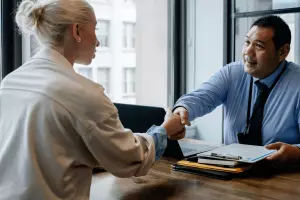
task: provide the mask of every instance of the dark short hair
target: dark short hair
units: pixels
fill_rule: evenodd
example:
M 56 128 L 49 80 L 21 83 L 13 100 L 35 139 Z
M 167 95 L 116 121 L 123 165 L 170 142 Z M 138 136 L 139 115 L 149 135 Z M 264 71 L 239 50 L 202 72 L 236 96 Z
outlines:
M 291 42 L 291 32 L 289 27 L 285 21 L 281 18 L 279 16 L 273 15 L 267 15 L 269 16 L 265 16 L 258 19 L 252 24 L 251 28 L 254 26 L 262 27 L 267 28 L 272 28 L 274 33 L 274 35 L 272 39 L 275 45 L 275 47 L 276 51 L 280 49 L 283 45 L 292 43 Z

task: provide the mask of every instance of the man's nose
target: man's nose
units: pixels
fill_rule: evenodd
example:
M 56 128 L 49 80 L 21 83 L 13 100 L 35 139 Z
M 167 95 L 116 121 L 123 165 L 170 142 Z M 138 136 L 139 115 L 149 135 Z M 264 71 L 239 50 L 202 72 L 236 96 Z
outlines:
M 244 54 L 249 56 L 253 57 L 255 53 L 254 50 L 253 45 L 251 44 L 247 46 L 247 48 L 246 46 L 244 50 Z

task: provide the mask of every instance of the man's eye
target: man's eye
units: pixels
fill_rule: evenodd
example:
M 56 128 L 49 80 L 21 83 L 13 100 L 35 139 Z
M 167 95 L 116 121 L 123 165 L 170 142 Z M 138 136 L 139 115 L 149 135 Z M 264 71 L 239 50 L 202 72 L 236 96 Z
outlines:
M 256 48 L 257 47 L 261 49 L 263 49 L 265 47 L 259 44 L 256 44 Z

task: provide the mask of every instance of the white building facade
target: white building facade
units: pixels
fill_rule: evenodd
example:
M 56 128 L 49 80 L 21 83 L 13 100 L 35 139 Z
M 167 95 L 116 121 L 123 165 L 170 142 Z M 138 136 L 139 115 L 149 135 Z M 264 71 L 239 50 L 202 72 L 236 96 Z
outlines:
M 100 42 L 100 47 L 97 48 L 96 57 L 89 66 L 83 66 L 76 64 L 74 68 L 80 74 L 102 85 L 105 89 L 106 94 L 115 102 L 136 104 L 136 47 L 135 31 L 136 17 L 136 6 L 134 0 L 90 0 L 95 12 L 98 23 L 96 32 L 98 39 Z

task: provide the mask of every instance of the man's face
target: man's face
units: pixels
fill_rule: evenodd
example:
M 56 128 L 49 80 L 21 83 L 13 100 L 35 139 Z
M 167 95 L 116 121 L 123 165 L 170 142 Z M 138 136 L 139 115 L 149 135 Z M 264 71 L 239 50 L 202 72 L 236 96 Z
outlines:
M 275 45 L 272 39 L 274 35 L 273 28 L 268 28 L 253 26 L 248 33 L 246 37 L 242 52 L 244 65 L 244 71 L 254 77 L 259 78 L 264 78 L 268 76 L 274 72 L 278 66 L 280 62 L 279 56 L 277 51 L 276 53 Z

